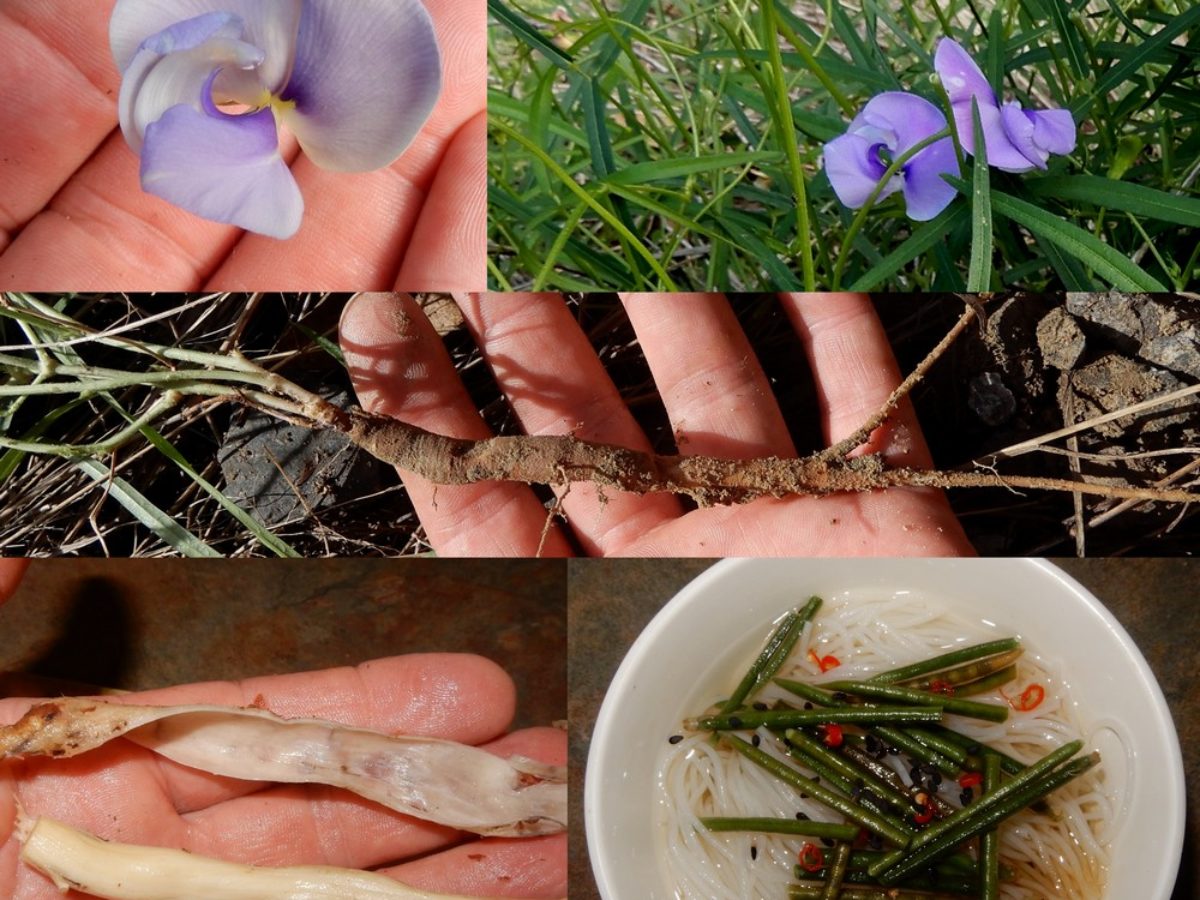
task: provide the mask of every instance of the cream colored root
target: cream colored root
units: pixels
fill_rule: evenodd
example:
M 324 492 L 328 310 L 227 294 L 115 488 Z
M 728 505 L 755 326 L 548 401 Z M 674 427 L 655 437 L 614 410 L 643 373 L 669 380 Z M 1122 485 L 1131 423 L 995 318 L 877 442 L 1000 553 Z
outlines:
M 434 893 L 411 887 L 379 874 L 330 866 L 256 867 L 199 856 L 181 850 L 107 842 L 85 832 L 48 818 L 31 818 L 19 812 L 16 832 L 23 844 L 21 860 L 47 875 L 62 892 L 72 889 L 110 900 L 469 900 L 463 896 Z
M 0 728 L 0 758 L 42 755 L 60 758 L 77 755 L 123 736 L 171 760 L 205 772 L 249 780 L 288 783 L 318 783 L 346 789 L 401 813 L 481 835 L 518 837 L 564 831 L 567 818 L 566 769 L 517 756 L 503 759 L 478 748 L 437 739 L 388 735 L 320 720 L 284 719 L 259 708 L 203 706 L 154 707 L 101 702 L 93 699 L 63 698 L 34 706 L 17 724 Z

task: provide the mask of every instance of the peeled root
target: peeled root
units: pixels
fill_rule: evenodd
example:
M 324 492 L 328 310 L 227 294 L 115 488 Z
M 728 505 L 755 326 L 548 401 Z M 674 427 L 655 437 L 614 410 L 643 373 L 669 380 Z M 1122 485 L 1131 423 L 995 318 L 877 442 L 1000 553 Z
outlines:
M 134 706 L 72 697 L 36 705 L 17 724 L 0 729 L 0 757 L 44 755 L 56 757 L 75 756 L 122 736 L 183 765 L 216 774 L 249 780 L 289 783 L 317 783 L 344 788 L 403 814 L 481 835 L 518 836 L 554 833 L 565 829 L 567 817 L 566 769 L 519 757 L 504 760 L 476 747 L 430 738 L 392 736 L 320 720 L 284 719 L 262 709 L 195 705 L 170 707 Z
M 108 842 L 54 820 L 18 815 L 17 834 L 23 844 L 21 860 L 48 875 L 62 892 L 72 889 L 111 900 L 470 900 L 460 895 L 440 894 L 414 888 L 379 874 L 327 866 L 255 867 L 199 856 L 180 850 Z

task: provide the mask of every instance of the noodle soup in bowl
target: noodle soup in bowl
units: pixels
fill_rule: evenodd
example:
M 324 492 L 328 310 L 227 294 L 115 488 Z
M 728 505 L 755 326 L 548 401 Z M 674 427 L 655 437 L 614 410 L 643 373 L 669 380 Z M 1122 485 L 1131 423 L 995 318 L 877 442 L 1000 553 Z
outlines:
M 1094 835 L 1079 843 L 1070 833 L 1079 820 L 1066 815 L 1063 841 L 1101 846 L 1102 887 L 1075 888 L 1090 900 L 1169 900 L 1184 838 L 1184 785 L 1178 740 L 1159 686 L 1128 634 L 1091 594 L 1049 563 L 1027 560 L 741 560 L 721 562 L 685 588 L 662 609 L 631 648 L 613 680 L 598 717 L 587 765 L 584 810 L 590 856 L 601 896 L 609 900 L 670 900 L 699 893 L 679 890 L 678 850 L 668 848 L 670 807 L 666 785 L 675 785 L 670 737 L 684 732 L 681 723 L 733 692 L 779 617 L 815 594 L 827 601 L 807 635 L 819 659 L 830 645 L 830 628 L 864 610 L 869 615 L 856 628 L 876 634 L 876 619 L 890 625 L 897 641 L 918 646 L 925 609 L 964 625 L 963 645 L 982 639 L 1019 636 L 1030 664 L 1046 674 L 1047 709 L 1054 702 L 1085 743 L 1085 753 L 1098 749 L 1103 759 L 1093 780 L 1100 793 L 1088 803 Z M 771 843 L 786 839 L 794 849 L 810 838 L 728 835 L 738 853 L 711 863 L 733 873 L 743 896 L 754 896 L 739 867 L 782 865 L 770 852 Z M 846 652 L 847 677 L 870 676 L 856 666 L 871 653 Z M 707 815 L 781 815 L 777 810 L 715 809 Z M 840 676 L 839 670 L 821 676 L 814 665 L 809 680 L 817 684 Z M 1047 857 L 1061 852 L 1057 844 L 1032 851 Z M 1039 896 L 1007 886 L 1001 896 Z M 913 650 L 902 662 L 935 654 Z M 699 750 L 712 744 L 688 738 Z M 1105 821 L 1094 821 L 1099 807 Z

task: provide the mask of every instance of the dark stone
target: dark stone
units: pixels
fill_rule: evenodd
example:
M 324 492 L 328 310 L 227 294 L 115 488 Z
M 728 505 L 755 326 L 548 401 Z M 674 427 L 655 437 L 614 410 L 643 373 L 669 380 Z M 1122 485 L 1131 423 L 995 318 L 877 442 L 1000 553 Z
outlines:
M 248 505 L 263 523 L 273 525 L 304 520 L 321 509 L 380 490 L 385 484 L 386 465 L 354 446 L 345 435 L 331 429 L 313 430 L 294 425 L 259 412 L 250 412 L 231 425 L 218 452 L 218 458 L 225 480 L 223 492 L 240 505 Z M 353 402 L 347 392 L 337 392 L 325 398 L 344 408 Z

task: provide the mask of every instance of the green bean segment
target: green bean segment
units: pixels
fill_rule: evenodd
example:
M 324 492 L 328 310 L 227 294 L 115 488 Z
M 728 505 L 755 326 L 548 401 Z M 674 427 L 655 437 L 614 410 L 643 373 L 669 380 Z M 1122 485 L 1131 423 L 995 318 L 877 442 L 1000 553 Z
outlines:
M 856 707 L 840 709 L 834 708 L 818 710 L 740 710 L 734 714 L 706 716 L 684 722 L 685 727 L 694 730 L 720 731 L 749 729 L 764 726 L 774 729 L 794 728 L 827 724 L 926 723 L 938 723 L 943 713 L 940 707 L 880 707 L 864 708 Z
M 869 680 L 876 683 L 895 683 L 915 679 L 933 673 L 959 666 L 1001 653 L 1006 653 L 1016 649 L 1021 645 L 1017 638 L 1007 638 L 988 642 L 948 652 L 932 658 L 878 674 Z
M 732 695 L 720 708 L 721 713 L 728 713 L 736 709 L 764 683 L 770 680 L 793 649 L 805 626 L 818 611 L 823 601 L 814 595 L 803 608 L 789 612 L 782 620 Z
M 871 699 L 882 700 L 914 706 L 923 705 L 941 707 L 944 712 L 992 722 L 1003 722 L 1008 719 L 1009 709 L 1008 705 L 989 704 L 897 686 L 858 681 L 837 681 L 824 686 L 830 690 L 852 694 Z
M 852 841 L 858 836 L 860 829 L 857 825 L 824 822 L 806 819 L 763 817 L 700 817 L 700 821 L 708 830 L 716 832 L 746 832 L 787 834 L 808 836 L 843 841 Z

